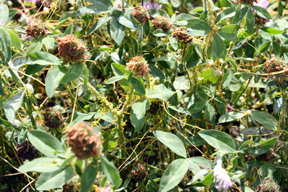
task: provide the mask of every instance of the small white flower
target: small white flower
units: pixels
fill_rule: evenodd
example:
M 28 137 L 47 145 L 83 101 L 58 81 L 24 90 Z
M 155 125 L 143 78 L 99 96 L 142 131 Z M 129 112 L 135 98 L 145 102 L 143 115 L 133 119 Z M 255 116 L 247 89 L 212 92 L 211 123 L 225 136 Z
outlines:
M 199 77 L 198 75 L 198 79 L 197 77 L 198 81 L 201 81 L 205 78 L 203 77 Z
M 11 1 L 7 1 L 8 6 L 11 7 L 13 3 Z
M 241 97 L 239 98 L 242 103 L 246 102 L 245 101 L 245 98 L 243 96 L 239 96 Z
M 24 14 L 23 13 L 18 21 L 23 24 L 28 24 L 29 20 L 27 16 Z
M 220 70 L 218 69 L 214 71 L 214 76 L 222 75 L 224 73 Z
M 25 85 L 28 90 L 32 93 L 34 93 L 34 89 L 32 85 L 29 83 L 28 83 Z
M 48 14 L 49 12 L 49 8 L 46 7 L 45 6 L 43 10 L 45 14 Z
M 24 11 L 27 15 L 28 14 L 30 13 L 29 9 L 25 9 Z
M 15 119 L 12 125 L 19 127 L 19 126 L 21 123 L 19 120 Z
M 249 111 L 248 109 L 247 114 L 251 115 L 252 113 L 250 109 Z
M 251 94 L 251 97 L 255 97 L 255 93 L 253 91 Z
M 232 185 L 231 179 L 230 178 L 225 169 L 222 168 L 222 161 L 221 159 L 217 161 L 217 165 L 215 166 L 213 176 L 214 174 L 215 180 L 215 184 L 216 182 L 215 188 L 219 191 L 224 190 L 228 190 Z

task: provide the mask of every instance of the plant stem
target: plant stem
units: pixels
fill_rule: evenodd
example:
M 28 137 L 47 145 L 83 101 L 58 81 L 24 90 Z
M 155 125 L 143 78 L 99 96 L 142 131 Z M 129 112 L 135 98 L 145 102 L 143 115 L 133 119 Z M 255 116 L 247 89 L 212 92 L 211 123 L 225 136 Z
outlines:
M 142 45 L 143 31 L 143 26 L 141 23 L 141 29 L 139 41 L 139 55 L 142 56 Z
M 75 98 L 73 94 L 72 94 L 70 90 L 65 83 L 64 86 L 68 92 L 73 102 L 75 102 Z M 83 112 L 85 113 L 86 112 L 81 106 L 78 102 L 77 100 L 76 103 L 76 104 L 79 109 Z
M 31 97 L 27 97 L 27 103 L 25 103 L 25 107 L 31 121 L 33 128 L 35 129 L 37 128 L 34 117 L 33 118 L 32 109 L 32 102 L 33 104 L 32 99 Z
M 130 44 L 131 44 L 132 52 L 132 56 L 135 57 L 135 53 L 136 55 L 133 44 L 133 39 L 131 29 L 129 28 Z

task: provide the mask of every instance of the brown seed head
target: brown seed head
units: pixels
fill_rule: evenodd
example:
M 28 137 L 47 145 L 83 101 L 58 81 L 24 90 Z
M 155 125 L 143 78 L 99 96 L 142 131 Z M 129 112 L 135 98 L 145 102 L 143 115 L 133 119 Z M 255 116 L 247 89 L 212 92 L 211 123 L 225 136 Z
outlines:
M 147 9 L 143 8 L 145 7 L 140 6 L 136 6 L 132 12 L 133 16 L 140 22 L 138 23 L 144 23 L 150 19 L 149 13 L 148 13 Z
M 29 36 L 36 38 L 39 38 L 47 35 L 48 33 L 47 34 L 48 28 L 40 21 L 35 20 L 30 22 L 29 23 L 29 24 L 25 31 L 26 31 L 28 37 Z
M 46 110 L 45 114 L 44 115 L 45 122 L 44 123 L 47 127 L 52 128 L 59 128 L 63 123 L 63 119 L 62 114 L 55 109 L 50 107 L 49 106 Z
M 184 43 L 185 44 L 190 43 L 192 40 L 192 36 L 187 34 L 185 29 L 175 29 L 173 33 L 173 37 L 174 37 L 178 40 Z
M 137 56 L 133 58 L 127 63 L 126 64 L 127 67 L 124 69 L 129 70 L 130 70 L 134 72 L 136 77 L 137 76 L 140 75 L 145 77 L 149 74 L 148 73 L 150 70 L 146 60 L 142 57 L 141 56 Z
M 167 31 L 170 30 L 173 25 L 171 21 L 166 17 L 160 16 L 156 16 L 152 21 L 152 27 L 155 29 L 160 29 L 158 28 L 165 30 L 163 31 Z
M 88 57 L 86 53 L 86 48 L 81 42 L 81 41 L 74 36 L 72 35 L 67 35 L 61 38 L 59 37 L 58 36 L 56 40 L 60 43 L 58 43 L 58 48 L 59 54 L 63 60 L 63 61 L 67 63 L 69 62 L 73 64 L 76 63 L 81 63 L 85 61 Z
M 76 124 L 69 129 L 66 134 L 69 145 L 72 149 L 72 153 L 73 151 L 78 159 L 85 159 L 94 156 L 100 155 L 101 151 L 101 138 L 95 133 L 93 133 L 93 129 L 88 126 L 86 122 L 81 122 L 77 124 Z

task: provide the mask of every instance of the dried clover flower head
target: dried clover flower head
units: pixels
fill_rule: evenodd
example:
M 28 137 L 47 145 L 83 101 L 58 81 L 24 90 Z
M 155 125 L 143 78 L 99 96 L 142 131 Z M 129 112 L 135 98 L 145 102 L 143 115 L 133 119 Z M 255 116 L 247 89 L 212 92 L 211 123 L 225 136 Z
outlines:
M 131 173 L 134 179 L 139 182 L 143 181 L 143 180 L 149 173 L 149 171 L 148 171 L 146 166 L 144 165 L 142 164 L 144 163 L 137 162 L 134 166 L 132 170 L 131 169 Z
M 30 142 L 26 141 L 18 145 L 17 146 L 17 150 L 16 148 L 17 154 L 17 156 L 22 159 L 26 160 L 27 159 L 31 160 L 37 157 L 38 157 L 38 152 L 37 150 Z
M 72 149 L 72 153 L 73 151 L 78 159 L 83 159 L 88 158 L 94 156 L 100 155 L 101 151 L 101 138 L 95 133 L 93 133 L 93 129 L 88 126 L 86 122 L 81 122 L 77 124 L 76 124 L 69 129 L 66 134 L 69 145 Z
M 156 16 L 152 21 L 152 26 L 154 29 L 158 29 L 160 28 L 164 30 L 165 31 L 166 31 L 170 30 L 173 25 L 171 21 L 168 21 L 170 20 L 166 17 L 160 16 Z
M 263 27 L 268 21 L 269 23 L 269 19 L 265 19 L 257 15 L 255 15 L 255 24 L 258 25 L 262 26 Z
M 67 63 L 69 62 L 73 64 L 76 63 L 81 63 L 85 61 L 88 57 L 86 52 L 86 48 L 79 39 L 72 35 L 67 35 L 61 38 L 59 37 L 58 36 L 56 40 L 60 43 L 58 43 L 58 48 L 59 54 L 63 60 L 63 61 Z
M 265 63 L 265 67 L 268 74 L 269 73 L 278 72 L 284 70 L 288 70 L 288 68 L 283 61 L 279 61 L 275 58 L 273 58 L 271 59 Z M 268 76 L 271 77 L 272 77 L 273 81 L 277 81 L 281 83 L 281 82 L 285 81 L 286 77 L 288 77 L 288 71 L 278 74 Z
M 192 36 L 187 34 L 185 29 L 175 29 L 173 33 L 173 37 L 174 37 L 178 40 L 184 43 L 185 44 L 190 43 L 192 40 Z
M 140 22 L 138 23 L 144 23 L 150 19 L 149 13 L 148 13 L 147 9 L 141 6 L 136 6 L 132 12 L 133 16 Z
M 33 20 L 35 21 L 30 21 L 28 26 L 25 31 L 26 31 L 27 36 L 30 36 L 35 38 L 39 38 L 47 35 L 48 28 L 41 22 L 39 21 Z
M 135 76 L 142 75 L 140 76 L 145 76 L 145 78 L 148 74 L 148 73 L 150 70 L 146 60 L 142 57 L 141 56 L 137 56 L 133 58 L 127 63 L 126 64 L 127 67 L 124 69 L 129 70 L 130 70 L 134 72 L 135 74 Z
M 281 188 L 273 179 L 269 178 L 270 179 L 267 179 L 261 183 L 261 184 L 257 186 L 256 192 L 280 192 Z
M 49 106 L 46 110 L 45 114 L 44 115 L 45 122 L 44 123 L 47 127 L 52 128 L 59 128 L 63 123 L 63 119 L 62 114 L 55 109 L 50 107 Z

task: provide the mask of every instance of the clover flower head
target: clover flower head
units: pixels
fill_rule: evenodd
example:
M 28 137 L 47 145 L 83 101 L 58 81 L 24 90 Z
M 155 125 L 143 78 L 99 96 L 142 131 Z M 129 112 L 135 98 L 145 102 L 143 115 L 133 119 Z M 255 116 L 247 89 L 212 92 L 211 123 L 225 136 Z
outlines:
M 141 6 L 136 6 L 132 12 L 133 16 L 140 22 L 138 23 L 144 23 L 150 19 L 150 16 L 146 8 L 145 8 Z
M 159 5 L 158 2 L 149 1 L 145 1 L 144 3 L 143 1 L 143 7 L 145 8 L 150 12 L 154 9 L 161 9 L 162 7 L 162 5 Z
M 148 74 L 150 70 L 146 60 L 142 57 L 141 56 L 137 56 L 133 58 L 127 63 L 126 64 L 127 67 L 124 69 L 129 70 L 130 70 L 134 72 L 135 74 L 135 76 L 142 75 L 140 76 L 145 76 L 145 78 Z
M 222 159 L 218 160 L 216 166 L 215 166 L 213 175 L 214 175 L 216 186 L 215 184 L 215 188 L 219 191 L 224 190 L 228 190 L 232 185 L 232 184 L 231 180 L 225 169 L 222 168 Z
M 258 3 L 256 2 L 253 3 L 254 6 L 259 6 L 264 8 L 264 10 L 265 8 L 266 10 L 269 5 L 269 1 L 267 0 L 258 0 Z
M 152 27 L 155 29 L 160 29 L 158 28 L 165 30 L 163 31 L 167 31 L 170 30 L 173 25 L 171 21 L 166 17 L 160 16 L 156 16 L 152 21 Z
M 39 38 L 45 36 L 49 35 L 48 34 L 48 29 L 42 22 L 34 20 L 34 21 L 31 20 L 30 22 L 28 19 L 28 24 L 29 24 L 25 31 L 26 31 L 27 35 L 32 37 Z
M 106 187 L 102 188 L 104 187 L 99 187 L 97 192 L 113 192 L 113 189 L 109 188 L 111 187 Z
M 122 0 L 117 0 L 114 6 L 114 10 L 117 10 L 122 11 Z M 127 5 L 125 1 L 124 6 L 125 7 Z

